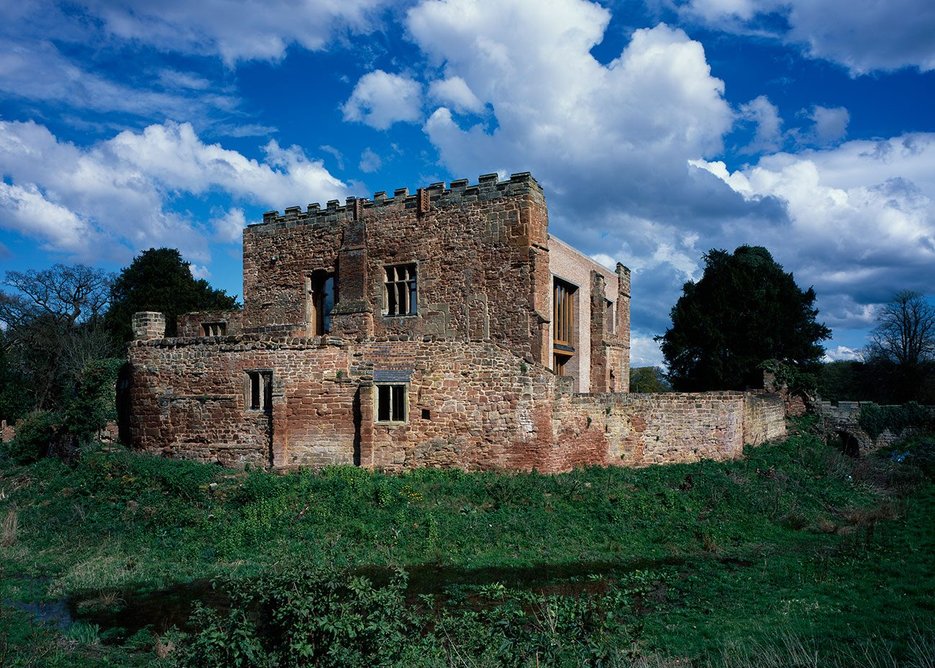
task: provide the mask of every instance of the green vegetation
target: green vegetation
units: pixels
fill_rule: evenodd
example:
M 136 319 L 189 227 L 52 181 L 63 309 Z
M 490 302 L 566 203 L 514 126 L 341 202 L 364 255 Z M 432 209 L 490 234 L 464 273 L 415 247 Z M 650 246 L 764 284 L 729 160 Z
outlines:
M 757 246 L 740 246 L 732 254 L 715 248 L 704 255 L 705 269 L 700 281 L 684 283 L 683 294 L 671 311 L 672 326 L 658 339 L 669 369 L 669 380 L 678 391 L 737 390 L 762 386 L 762 363 L 766 360 L 779 360 L 803 370 L 814 370 L 824 352 L 819 342 L 831 336 L 831 330 L 816 320 L 815 293 L 811 288 L 804 291 L 797 286 L 791 273 L 786 273 L 765 248 Z
M 133 313 L 141 311 L 158 311 L 165 314 L 167 321 L 167 336 L 176 336 L 177 316 L 188 312 L 218 309 L 225 310 L 237 308 L 237 300 L 223 291 L 213 288 L 203 279 L 197 279 L 192 276 L 190 263 L 183 261 L 179 250 L 166 248 L 150 248 L 134 258 L 131 264 L 123 269 L 113 282 L 110 291 L 110 305 L 105 317 L 108 328 L 119 341 L 128 341 L 132 339 L 131 321 Z
M 781 444 L 748 449 L 745 460 L 632 470 L 591 468 L 557 476 L 422 470 L 395 477 L 346 467 L 278 475 L 154 458 L 115 448 L 87 449 L 72 467 L 49 457 L 24 465 L 0 458 L 0 665 L 297 665 L 557 665 L 661 665 L 680 658 L 699 666 L 791 665 L 793 656 L 819 657 L 796 665 L 859 665 L 855 657 L 874 655 L 862 665 L 932 665 L 935 646 L 930 627 L 935 573 L 935 439 L 921 434 L 890 452 L 862 459 L 846 458 L 803 426 Z M 138 593 L 189 583 L 195 593 L 204 578 L 215 578 L 228 603 L 220 613 L 207 608 L 196 614 L 186 634 L 159 629 L 115 629 L 81 614 L 83 610 L 128 608 Z M 31 613 L 13 605 L 70 597 L 82 621 L 65 630 L 35 624 Z

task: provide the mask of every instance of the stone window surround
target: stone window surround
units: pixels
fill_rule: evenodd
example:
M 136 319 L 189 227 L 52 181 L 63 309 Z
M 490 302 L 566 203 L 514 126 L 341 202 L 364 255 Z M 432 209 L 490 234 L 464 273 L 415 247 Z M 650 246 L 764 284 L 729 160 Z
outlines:
M 409 383 L 374 383 L 374 420 L 376 424 L 387 426 L 402 425 L 408 423 L 409 401 Z M 385 409 L 381 411 L 381 401 L 386 401 Z M 401 405 L 396 406 L 394 399 L 398 399 Z M 386 414 L 389 418 L 381 419 L 381 414 Z M 395 396 L 397 392 L 402 396 Z M 398 410 L 394 411 L 394 405 Z
M 383 265 L 382 288 L 383 286 L 381 316 L 388 318 L 396 318 L 413 317 L 418 315 L 419 294 L 419 262 L 414 261 L 410 262 L 402 262 Z M 406 296 L 408 309 L 406 313 L 390 313 L 390 284 L 395 288 L 402 283 L 412 283 Z M 404 268 L 409 274 L 405 280 L 396 279 L 391 281 L 389 277 L 389 270 L 397 271 Z M 398 310 L 398 301 L 395 306 Z
M 253 369 L 244 371 L 244 404 L 247 412 L 272 412 L 272 393 L 273 373 L 272 369 Z

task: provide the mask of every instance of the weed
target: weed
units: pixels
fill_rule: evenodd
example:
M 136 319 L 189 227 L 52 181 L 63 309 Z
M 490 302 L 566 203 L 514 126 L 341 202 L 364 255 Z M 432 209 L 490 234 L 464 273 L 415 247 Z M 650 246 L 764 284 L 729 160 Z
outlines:
M 0 546 L 5 547 L 9 547 L 15 544 L 17 539 L 19 528 L 19 514 L 16 508 L 14 507 L 8 509 L 6 514 L 0 524 Z

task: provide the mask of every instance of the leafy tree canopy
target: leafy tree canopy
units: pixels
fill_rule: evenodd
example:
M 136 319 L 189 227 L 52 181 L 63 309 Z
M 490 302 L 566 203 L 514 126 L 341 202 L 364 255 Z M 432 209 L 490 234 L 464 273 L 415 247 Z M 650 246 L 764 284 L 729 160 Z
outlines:
M 111 291 L 111 305 L 107 315 L 107 321 L 111 330 L 124 342 L 132 339 L 131 320 L 133 313 L 141 311 L 158 311 L 164 313 L 167 319 L 167 336 L 176 334 L 176 316 L 192 311 L 216 309 L 233 309 L 238 307 L 237 299 L 221 290 L 212 288 L 204 279 L 196 279 L 192 276 L 189 263 L 185 262 L 177 249 L 161 248 L 144 251 L 118 275 Z
M 817 311 L 813 305 L 816 297 L 812 288 L 802 291 L 795 283 L 793 276 L 776 263 L 766 248 L 755 246 L 741 246 L 731 254 L 723 250 L 712 249 L 704 256 L 705 269 L 701 280 L 684 284 L 683 294 L 671 311 L 672 326 L 658 339 L 670 371 L 670 379 L 675 389 L 686 391 L 741 389 L 760 386 L 762 381 L 761 362 L 772 359 L 804 368 L 817 364 L 824 351 L 819 341 L 831 337 L 830 329 L 816 321 Z
M 2 282 L 5 289 L 0 290 L 0 417 L 13 421 L 32 408 L 51 409 L 60 407 L 69 397 L 76 379 L 88 361 L 115 354 L 115 344 L 102 325 L 102 315 L 109 299 L 112 276 L 102 270 L 82 265 L 58 265 L 39 271 L 7 272 Z

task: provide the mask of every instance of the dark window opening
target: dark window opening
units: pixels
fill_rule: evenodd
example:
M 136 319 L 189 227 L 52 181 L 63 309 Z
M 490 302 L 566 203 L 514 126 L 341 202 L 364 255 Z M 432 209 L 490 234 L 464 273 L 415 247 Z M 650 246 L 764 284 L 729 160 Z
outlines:
M 417 311 L 417 287 L 416 264 L 385 266 L 384 297 L 383 315 L 394 316 L 415 315 Z
M 247 371 L 245 387 L 246 392 L 245 405 L 251 410 L 270 412 L 272 408 L 272 371 Z
M 406 421 L 407 411 L 407 385 L 399 384 L 401 385 L 377 385 L 377 422 L 402 422 Z
M 426 420 L 430 420 L 431 418 L 429 409 L 422 409 L 421 411 L 421 415 L 422 419 Z
M 226 336 L 226 322 L 211 322 L 209 323 L 202 323 L 203 333 L 204 336 Z
M 331 332 L 332 316 L 332 311 L 335 301 L 335 281 L 334 274 L 324 271 L 315 271 L 307 280 L 307 319 L 310 335 L 320 336 Z

